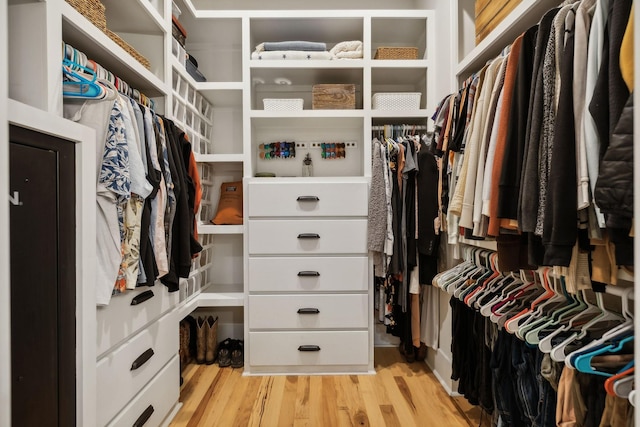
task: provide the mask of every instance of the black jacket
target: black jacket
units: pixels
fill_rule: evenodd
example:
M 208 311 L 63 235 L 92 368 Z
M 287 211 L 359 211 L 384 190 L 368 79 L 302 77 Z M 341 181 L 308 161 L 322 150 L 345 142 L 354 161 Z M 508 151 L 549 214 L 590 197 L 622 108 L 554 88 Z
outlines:
M 597 204 L 605 215 L 607 229 L 615 246 L 616 264 L 621 265 L 633 265 L 633 240 L 629 237 L 633 216 L 633 138 L 633 93 L 631 93 L 616 126 L 600 166 L 598 179 L 596 183 L 595 198 Z

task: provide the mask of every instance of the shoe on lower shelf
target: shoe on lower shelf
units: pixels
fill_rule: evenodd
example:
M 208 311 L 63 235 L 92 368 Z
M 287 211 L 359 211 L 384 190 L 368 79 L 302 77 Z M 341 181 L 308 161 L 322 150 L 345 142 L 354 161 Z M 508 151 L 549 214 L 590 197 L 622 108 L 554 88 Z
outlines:
M 234 340 L 227 338 L 218 345 L 217 361 L 220 368 L 227 367 L 231 365 L 231 347 Z
M 232 368 L 240 368 L 244 366 L 244 346 L 242 340 L 233 340 L 231 347 L 231 361 L 230 363 Z

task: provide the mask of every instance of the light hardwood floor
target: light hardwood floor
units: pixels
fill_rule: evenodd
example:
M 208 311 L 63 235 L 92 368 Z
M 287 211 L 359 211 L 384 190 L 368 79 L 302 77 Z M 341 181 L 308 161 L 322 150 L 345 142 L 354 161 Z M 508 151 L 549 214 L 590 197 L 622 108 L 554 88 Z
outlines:
M 447 395 L 433 374 L 424 363 L 405 364 L 396 348 L 375 348 L 376 375 L 318 376 L 242 376 L 242 369 L 220 368 L 215 365 L 190 365 L 185 369 L 181 397 L 183 405 L 171 425 L 175 427 L 210 426 L 309 426 L 328 427 L 339 426 L 466 427 L 479 424 L 475 418 L 478 413 L 472 408 L 463 408 Z

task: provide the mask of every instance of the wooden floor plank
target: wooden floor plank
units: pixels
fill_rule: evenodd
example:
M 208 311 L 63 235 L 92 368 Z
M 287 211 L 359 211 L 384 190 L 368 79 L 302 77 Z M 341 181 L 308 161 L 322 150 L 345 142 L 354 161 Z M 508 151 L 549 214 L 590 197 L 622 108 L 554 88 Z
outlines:
M 396 348 L 380 348 L 375 350 L 375 361 L 376 375 L 276 376 L 242 376 L 242 369 L 220 368 L 216 366 L 194 365 L 187 366 L 183 372 L 184 384 L 181 390 L 182 407 L 171 424 L 172 427 L 198 426 L 319 427 L 354 427 L 358 426 L 405 427 L 428 425 L 453 427 L 465 427 L 477 425 L 477 419 L 469 417 L 468 413 L 478 413 L 466 405 L 464 410 L 449 397 L 428 367 L 422 362 L 407 364 Z
M 237 370 L 230 370 L 227 368 L 219 368 L 228 372 L 228 379 L 224 384 L 220 384 L 214 399 L 213 398 L 208 407 L 208 411 L 206 415 L 203 419 L 202 425 L 213 426 L 211 425 L 216 425 L 217 421 L 222 417 L 223 412 L 231 398 L 233 392 L 236 386 L 241 379 L 241 371 Z
M 257 397 L 263 382 L 268 381 L 270 377 L 257 377 L 255 376 L 248 379 L 248 385 L 242 398 L 242 402 L 234 420 L 233 424 L 220 424 L 226 427 L 226 425 L 240 427 L 246 427 L 249 423 L 249 421 L 253 413 L 262 403 L 257 401 Z
M 285 384 L 282 399 L 278 421 L 278 426 L 291 426 L 294 424 L 295 416 L 295 405 L 291 402 L 295 402 L 295 398 L 297 391 L 298 376 L 286 376 Z

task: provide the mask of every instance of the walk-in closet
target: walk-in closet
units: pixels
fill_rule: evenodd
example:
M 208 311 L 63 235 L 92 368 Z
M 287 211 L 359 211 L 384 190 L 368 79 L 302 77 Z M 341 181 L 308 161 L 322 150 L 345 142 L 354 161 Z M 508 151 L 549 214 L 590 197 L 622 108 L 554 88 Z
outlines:
M 633 0 L 368 0 L 326 0 L 317 4 L 290 0 L 9 0 L 0 7 L 0 187 L 9 198 L 0 210 L 0 426 L 372 426 L 619 427 L 640 426 L 636 413 L 635 331 L 635 262 L 640 253 L 634 239 L 640 155 L 635 148 L 640 117 L 634 107 L 639 14 Z

